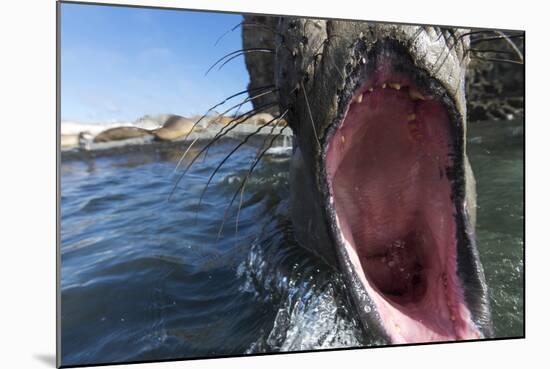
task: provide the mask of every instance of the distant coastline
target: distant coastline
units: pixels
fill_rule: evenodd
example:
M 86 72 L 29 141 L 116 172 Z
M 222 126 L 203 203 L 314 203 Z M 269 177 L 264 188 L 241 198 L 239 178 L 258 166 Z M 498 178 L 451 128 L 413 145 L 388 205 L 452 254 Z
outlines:
M 198 116 L 186 118 L 173 114 L 158 114 L 156 115 L 146 115 L 132 122 L 96 122 L 61 121 L 61 132 L 60 143 L 63 159 L 109 155 L 132 151 L 140 151 L 157 148 L 161 146 L 176 146 L 183 141 L 211 139 L 227 125 L 234 122 L 234 118 L 229 116 L 221 116 L 215 115 L 204 117 L 195 127 L 194 123 L 202 117 Z M 226 134 L 229 138 L 253 133 L 259 129 L 258 135 L 278 133 L 278 129 L 273 129 L 274 124 L 281 126 L 287 122 L 275 120 L 270 114 L 261 113 L 250 117 Z M 107 142 L 103 141 L 98 142 L 97 137 L 109 131 L 113 131 L 120 128 L 139 129 L 152 135 L 143 134 L 143 137 L 116 138 Z M 186 121 L 187 125 L 170 139 L 160 142 L 153 134 L 165 129 L 164 126 L 174 118 Z M 282 135 L 287 136 L 292 135 L 291 128 L 283 128 Z M 268 124 L 272 120 L 273 124 Z

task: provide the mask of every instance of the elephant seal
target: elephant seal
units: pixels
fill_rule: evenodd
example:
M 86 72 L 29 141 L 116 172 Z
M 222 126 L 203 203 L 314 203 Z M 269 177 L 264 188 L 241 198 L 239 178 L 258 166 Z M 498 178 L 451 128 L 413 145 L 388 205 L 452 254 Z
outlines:
M 487 287 L 475 240 L 475 182 L 466 156 L 465 139 L 466 124 L 465 69 L 468 62 L 468 30 L 423 26 L 397 25 L 335 20 L 246 16 L 243 25 L 243 40 L 247 47 L 273 47 L 270 59 L 262 61 L 272 67 L 273 73 L 266 76 L 262 71 L 270 68 L 249 68 L 251 85 L 274 85 L 277 91 L 273 95 L 293 131 L 293 152 L 291 160 L 291 216 L 298 243 L 316 253 L 343 275 L 354 308 L 367 336 L 388 343 L 406 343 L 478 339 L 493 336 Z M 245 27 L 253 23 L 271 31 L 259 35 L 258 27 Z M 262 106 L 253 100 L 255 108 Z
M 162 141 L 174 141 L 188 134 L 193 126 L 194 122 L 178 115 L 166 115 L 166 119 L 162 127 L 155 129 L 147 129 L 139 127 L 121 127 L 111 128 L 101 132 L 94 138 L 94 142 L 99 143 L 137 138 L 154 136 L 155 140 Z M 142 124 L 146 120 L 142 118 L 137 122 Z M 165 119 L 161 115 L 159 119 Z
M 151 136 L 151 132 L 145 129 L 140 128 L 136 127 L 115 127 L 103 131 L 93 138 L 94 143 L 100 143 L 130 139 Z
M 195 122 L 186 118 L 182 117 L 178 115 L 173 115 L 168 118 L 162 127 L 151 131 L 154 135 L 156 140 L 167 141 L 173 141 L 183 137 L 191 132 Z
M 271 125 L 280 126 L 285 126 L 288 124 L 284 118 L 277 118 L 272 115 L 273 114 L 267 113 L 259 113 L 252 116 L 246 120 L 246 123 L 251 124 L 256 126 L 260 126 L 271 123 Z
M 208 124 L 219 124 L 225 126 L 233 122 L 235 117 L 231 116 L 214 116 L 208 120 Z M 200 119 L 200 117 L 196 117 L 195 121 L 199 119 Z

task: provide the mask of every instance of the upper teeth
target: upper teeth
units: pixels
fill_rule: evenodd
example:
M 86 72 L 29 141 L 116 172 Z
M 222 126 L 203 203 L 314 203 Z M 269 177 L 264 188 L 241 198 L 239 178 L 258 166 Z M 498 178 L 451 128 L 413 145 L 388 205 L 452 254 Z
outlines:
M 409 88 L 409 95 L 412 100 L 426 100 L 426 98 L 419 92 L 418 91 L 411 88 L 410 90 Z
M 408 91 L 409 97 L 414 101 L 432 99 L 423 95 L 417 90 L 409 86 Z M 388 87 L 392 89 L 399 90 L 403 87 L 400 83 L 396 82 L 387 82 L 389 83 L 384 83 L 380 86 L 382 89 L 386 89 Z M 360 103 L 363 101 L 363 94 L 359 94 L 352 99 L 353 102 Z M 375 87 L 369 87 L 367 92 L 373 92 Z

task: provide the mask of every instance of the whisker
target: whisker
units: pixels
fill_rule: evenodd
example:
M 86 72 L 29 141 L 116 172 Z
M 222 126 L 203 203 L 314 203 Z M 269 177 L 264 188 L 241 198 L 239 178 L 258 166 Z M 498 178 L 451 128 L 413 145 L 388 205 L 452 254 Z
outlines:
M 337 72 L 343 81 L 347 80 L 340 70 L 335 64 L 333 58 L 334 58 L 333 54 L 327 54 L 331 57 L 329 58 L 324 58 L 323 61 L 326 60 L 330 63 L 330 64 Z
M 242 27 L 255 27 L 262 28 L 271 32 L 275 35 L 276 35 L 284 39 L 285 37 L 289 37 L 298 40 L 299 38 L 291 34 L 288 34 L 284 35 L 271 27 L 268 26 L 264 24 L 258 23 L 248 22 L 244 22 L 243 24 L 242 22 Z
M 209 113 L 213 111 L 218 107 L 224 104 L 228 101 L 240 95 L 254 91 L 267 89 L 276 87 L 273 85 L 269 85 L 267 86 L 263 86 L 252 89 L 246 89 L 237 93 L 234 94 L 224 99 L 224 100 L 209 108 L 204 115 L 203 115 L 195 122 L 190 131 L 191 132 L 188 132 L 184 138 L 185 141 L 193 130 L 198 124 L 201 121 L 206 117 L 207 117 Z M 218 117 L 220 116 L 219 114 Z
M 268 53 L 275 54 L 275 50 L 271 49 L 259 49 L 257 50 L 250 51 L 248 52 L 244 52 L 233 56 L 228 59 L 222 64 L 219 66 L 218 70 L 220 70 L 227 64 L 231 61 L 240 56 L 251 52 L 264 52 Z
M 523 53 L 522 53 L 514 42 L 502 32 L 501 31 L 497 31 L 497 32 L 507 43 L 514 51 L 518 57 L 521 60 L 522 64 L 524 60 L 523 56 Z
M 524 34 L 517 34 L 515 35 L 508 35 L 500 36 L 490 37 L 475 39 L 471 40 L 471 43 L 478 43 L 490 41 L 496 41 L 506 39 L 524 38 Z
M 242 207 L 244 191 L 245 185 L 248 179 L 251 175 L 253 171 L 256 166 L 267 152 L 272 146 L 277 138 L 281 136 L 285 128 L 287 128 L 286 124 L 282 126 L 278 134 L 273 137 L 268 145 L 257 157 L 255 161 L 250 168 L 245 179 L 237 191 L 234 196 L 240 191 L 240 196 L 239 205 L 237 211 L 236 219 L 235 224 L 235 234 L 238 235 L 238 228 L 240 216 L 240 211 Z
M 309 67 L 312 63 L 316 61 L 316 59 L 319 55 L 323 55 L 318 51 L 322 48 L 321 47 L 330 45 L 330 39 L 333 37 L 342 37 L 342 36 L 336 34 L 328 36 L 322 41 L 324 42 L 321 42 L 313 54 L 311 59 L 309 63 L 307 64 L 305 69 L 309 68 Z M 332 59 L 328 59 L 324 58 L 323 61 L 327 60 L 338 74 L 339 74 L 343 81 L 345 78 L 339 68 L 337 68 Z M 315 74 L 315 70 L 314 68 L 314 72 Z
M 276 35 L 277 35 L 281 37 L 285 37 L 283 34 L 268 26 L 264 24 L 259 23 L 243 21 L 233 27 L 220 36 L 216 41 L 214 45 L 215 46 L 228 34 L 234 31 L 240 26 L 244 28 L 245 27 L 255 27 L 262 28 L 271 32 Z M 288 36 L 296 38 L 296 37 L 292 35 L 288 35 Z
M 262 129 L 275 121 L 276 120 L 281 118 L 279 116 L 278 118 L 274 118 L 258 127 L 255 131 L 249 134 L 236 146 L 229 152 L 217 166 L 210 176 L 199 198 L 199 201 L 197 207 L 196 213 L 197 215 L 205 194 L 210 184 L 217 173 L 229 158 L 240 148 L 247 143 L 250 138 L 259 133 Z
M 460 39 L 461 39 L 467 36 L 478 35 L 476 34 L 493 33 L 494 35 L 495 31 L 493 30 L 475 30 L 477 31 L 472 31 L 466 32 L 457 37 Z
M 222 39 L 228 34 L 234 31 L 245 22 L 243 21 L 242 21 L 230 29 L 228 30 L 219 37 L 218 38 L 214 44 L 215 47 L 221 40 Z
M 434 67 L 438 64 L 442 56 L 445 55 L 445 57 L 435 72 L 437 74 L 442 67 L 453 50 L 464 37 L 473 35 L 477 34 L 488 33 L 494 33 L 494 31 L 488 30 L 476 30 L 478 31 L 474 31 L 466 32 L 457 37 L 455 35 L 453 44 L 448 48 L 447 52 L 444 50 L 440 53 L 437 59 L 434 64 Z M 442 32 L 443 34 L 443 29 Z
M 482 53 L 490 53 L 501 54 L 512 55 L 516 55 L 516 53 L 511 51 L 502 50 L 490 49 L 468 49 L 467 52 Z
M 262 106 L 241 114 L 228 122 L 226 126 L 221 128 L 215 136 L 214 138 L 217 138 L 226 134 L 233 129 L 239 124 L 242 123 L 251 117 L 259 112 L 267 109 L 277 104 L 275 103 L 269 103 Z
M 264 52 L 275 53 L 275 50 L 271 49 L 261 48 L 249 48 L 247 49 L 242 49 L 234 51 L 225 55 L 219 59 L 213 64 L 208 69 L 205 73 L 205 76 L 208 75 L 211 70 L 217 65 L 223 61 L 227 58 L 232 58 L 229 60 L 231 60 L 239 56 L 247 53 L 258 52 Z
M 445 52 L 445 50 L 441 52 L 440 56 L 444 55 L 443 54 L 446 54 L 445 58 L 443 60 L 437 69 L 438 70 L 435 70 L 434 74 L 437 74 L 439 71 L 443 66 L 454 48 L 457 45 L 458 41 L 457 41 L 450 47 L 446 53 Z M 438 58 L 434 64 L 434 66 L 437 65 L 438 62 L 440 58 L 439 56 Z
M 440 38 L 444 36 L 444 31 L 445 29 L 441 27 L 435 27 L 439 29 L 439 34 L 435 41 L 439 41 Z M 437 34 L 437 31 L 436 32 Z
M 421 35 L 424 30 L 425 32 L 425 27 L 423 26 L 418 26 L 418 28 L 415 32 L 415 33 L 411 39 L 410 38 L 409 45 L 413 45 L 415 43 L 417 38 Z M 441 37 L 441 33 L 440 35 L 437 40 Z
M 306 104 L 310 118 L 314 134 L 315 137 L 320 149 L 321 149 L 321 146 L 317 133 L 310 106 L 305 89 L 305 88 L 302 81 L 300 81 L 301 88 L 303 92 Z
M 204 154 L 203 161 L 206 160 L 207 155 L 209 150 L 207 149 Z M 253 98 L 255 99 L 260 97 L 266 95 L 266 93 L 262 93 L 264 94 L 257 95 Z M 274 89 L 274 90 L 269 93 L 273 92 L 278 91 L 278 89 Z M 240 106 L 238 109 L 240 110 Z M 222 131 L 217 132 L 219 133 Z
M 219 118 L 223 116 L 235 108 L 239 109 L 246 103 L 254 100 L 258 98 L 277 91 L 277 88 L 271 90 L 263 92 L 254 96 L 249 97 L 242 101 L 238 104 L 234 105 L 228 109 L 214 117 L 210 122 Z M 224 104 L 226 101 L 236 96 L 244 93 L 250 91 L 245 89 L 245 91 L 231 96 L 220 103 L 211 108 L 196 122 L 194 124 L 186 135 L 183 140 L 185 141 L 189 136 L 198 123 L 208 115 L 208 113 L 220 105 Z M 198 136 L 188 147 L 178 162 L 174 170 L 174 174 L 178 170 L 186 155 L 189 150 L 194 144 L 198 140 Z M 263 87 L 252 89 L 253 90 L 264 89 Z M 274 87 L 273 85 L 268 87 Z
M 287 114 L 288 110 L 287 110 L 277 118 L 277 122 L 274 123 L 270 131 L 267 135 L 257 153 L 255 158 L 252 162 L 250 167 L 241 184 L 238 188 L 234 193 L 232 198 L 229 203 L 224 212 L 224 215 L 221 224 L 219 228 L 217 237 L 216 241 L 218 241 L 220 237 L 222 232 L 230 210 L 239 192 L 241 192 L 241 205 L 242 203 L 242 194 L 241 190 L 243 189 L 245 184 L 252 173 L 254 169 L 261 157 L 265 146 L 270 136 L 272 136 L 274 131 L 277 127 L 277 123 Z M 278 136 L 282 133 L 286 125 L 280 130 L 279 134 L 272 138 L 270 145 L 268 145 L 265 151 L 270 148 L 273 143 Z
M 498 40 L 505 40 L 513 51 L 511 52 L 503 50 L 483 49 L 470 49 L 466 51 L 471 52 L 475 53 L 470 58 L 490 62 L 499 62 L 518 65 L 523 65 L 524 63 L 523 53 L 521 51 L 513 41 L 511 41 L 511 38 L 521 37 L 525 36 L 522 34 L 510 35 L 506 35 L 500 31 L 491 31 L 494 33 L 498 34 L 498 36 L 492 37 L 488 37 L 476 40 L 472 40 L 472 43 L 477 44 L 480 42 Z M 517 56 L 519 60 L 506 59 L 482 57 L 476 53 L 491 53 L 513 55 Z
M 482 57 L 475 55 L 473 55 L 472 58 L 484 61 L 493 62 L 499 62 L 513 64 L 518 65 L 522 65 L 525 64 L 521 61 L 506 59 L 490 58 Z
M 326 37 L 319 45 L 312 54 L 311 60 L 307 63 L 304 69 L 307 69 L 316 60 L 317 56 L 321 55 L 322 54 L 318 51 L 324 46 L 328 46 L 330 43 L 331 38 L 335 38 L 339 37 L 344 39 L 346 38 L 342 36 L 337 34 L 333 34 L 331 35 Z M 335 68 L 336 71 L 343 77 L 343 76 L 338 68 Z M 333 62 L 332 65 L 334 66 Z
M 242 123 L 251 116 L 277 105 L 276 103 L 268 103 L 242 114 L 229 122 L 227 126 L 230 126 L 233 122 L 237 122 L 221 134 L 218 133 L 209 143 L 202 148 L 199 152 L 191 161 L 187 166 L 183 172 L 177 179 L 169 195 L 167 200 L 169 201 L 173 195 L 179 184 L 184 177 L 188 171 L 196 161 L 201 154 L 222 137 Z M 223 131 L 223 129 L 219 131 Z
M 494 37 L 488 37 L 476 40 L 470 41 L 473 43 L 479 42 L 481 40 L 490 40 L 503 39 L 507 41 L 514 50 L 518 56 L 523 63 L 523 56 L 521 52 L 517 47 L 509 38 L 523 37 L 523 34 L 511 35 L 512 36 L 505 35 L 502 31 L 488 30 L 477 30 L 468 32 L 462 34 L 456 38 L 454 43 L 449 49 L 447 54 L 445 58 L 437 70 L 436 73 L 439 71 L 452 51 L 463 38 L 467 36 L 477 35 L 484 34 L 497 34 L 500 36 Z M 438 61 L 443 54 L 442 52 L 436 61 L 434 65 L 437 65 Z M 512 61 L 505 61 L 508 62 L 514 62 Z M 491 61 L 496 61 L 495 59 Z M 513 64 L 518 64 L 517 62 Z

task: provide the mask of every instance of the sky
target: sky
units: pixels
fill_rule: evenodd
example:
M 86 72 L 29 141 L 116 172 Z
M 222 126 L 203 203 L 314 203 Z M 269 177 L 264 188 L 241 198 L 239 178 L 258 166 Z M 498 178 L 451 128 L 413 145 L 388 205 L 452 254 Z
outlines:
M 188 116 L 205 113 L 212 105 L 235 93 L 246 89 L 248 78 L 243 57 L 236 58 L 219 71 L 215 68 L 205 77 L 205 72 L 218 59 L 228 53 L 242 48 L 240 27 L 234 31 L 226 33 L 242 21 L 241 15 L 215 13 L 61 3 L 61 113 L 63 121 L 94 122 L 129 122 L 147 114 L 173 113 Z M 218 37 L 226 34 L 217 44 Z

